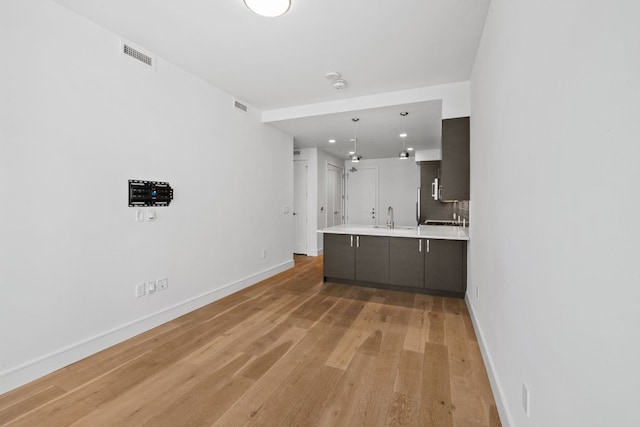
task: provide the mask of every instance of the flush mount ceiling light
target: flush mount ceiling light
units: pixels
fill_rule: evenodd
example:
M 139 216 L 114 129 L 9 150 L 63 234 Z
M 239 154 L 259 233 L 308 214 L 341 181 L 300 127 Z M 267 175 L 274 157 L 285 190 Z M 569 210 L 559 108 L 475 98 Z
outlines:
M 334 139 L 330 139 L 327 141 L 331 144 L 333 144 L 337 141 Z
M 245 5 L 252 11 L 257 14 L 267 17 L 274 17 L 281 16 L 289 10 L 291 4 L 291 0 L 244 0 Z
M 403 146 L 402 150 L 399 154 L 399 158 L 404 160 L 409 158 L 410 154 L 409 153 L 405 148 L 405 144 L 406 138 L 408 135 L 406 131 L 406 116 L 410 113 L 406 112 L 401 112 L 400 114 L 402 118 L 403 126 L 403 130 L 399 135 L 402 141 Z

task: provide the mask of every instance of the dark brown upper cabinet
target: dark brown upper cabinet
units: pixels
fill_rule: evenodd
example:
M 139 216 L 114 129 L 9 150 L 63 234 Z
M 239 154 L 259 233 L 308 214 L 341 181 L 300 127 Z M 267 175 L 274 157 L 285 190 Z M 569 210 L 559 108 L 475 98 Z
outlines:
M 466 200 L 470 200 L 470 121 L 469 117 L 461 117 L 463 118 L 446 119 L 442 121 L 442 153 L 440 183 L 440 201 Z

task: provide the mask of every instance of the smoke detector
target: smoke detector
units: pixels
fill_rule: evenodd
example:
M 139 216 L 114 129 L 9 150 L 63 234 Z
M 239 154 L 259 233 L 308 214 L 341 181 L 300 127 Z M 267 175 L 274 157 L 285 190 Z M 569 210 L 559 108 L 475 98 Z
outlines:
M 338 79 L 333 82 L 333 87 L 337 90 L 344 88 L 346 85 L 346 81 L 342 79 Z
M 346 82 L 345 80 L 341 78 L 341 74 L 339 72 L 335 71 L 330 71 L 325 74 L 325 78 L 331 81 L 332 82 L 332 86 L 337 90 L 344 88 L 346 86 Z

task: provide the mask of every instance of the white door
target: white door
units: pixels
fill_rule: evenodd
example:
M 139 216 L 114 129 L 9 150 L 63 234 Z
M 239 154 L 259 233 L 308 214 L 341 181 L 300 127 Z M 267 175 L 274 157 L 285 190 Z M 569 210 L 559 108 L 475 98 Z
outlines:
M 378 192 L 377 185 L 377 168 L 359 168 L 356 166 L 349 169 L 347 176 L 347 195 L 348 199 L 347 208 L 347 222 L 350 224 L 373 225 L 377 224 L 378 211 L 377 196 Z
M 308 164 L 306 160 L 294 160 L 294 184 L 293 207 L 294 231 L 295 238 L 294 249 L 294 253 L 307 255 L 307 182 Z
M 326 226 L 329 227 L 337 225 L 341 225 L 344 221 L 344 212 L 343 208 L 344 202 L 344 169 L 340 167 L 331 164 L 327 164 L 327 198 L 326 202 L 327 206 L 326 213 Z

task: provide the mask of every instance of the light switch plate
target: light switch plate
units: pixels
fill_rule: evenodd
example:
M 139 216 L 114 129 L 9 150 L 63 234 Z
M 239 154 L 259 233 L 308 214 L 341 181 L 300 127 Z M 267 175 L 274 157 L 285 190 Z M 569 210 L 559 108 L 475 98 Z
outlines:
M 157 284 L 155 280 L 147 282 L 147 292 L 150 294 L 155 293 L 157 289 Z
M 138 222 L 143 222 L 144 220 L 144 211 L 141 209 L 136 209 L 135 214 L 135 221 Z
M 135 285 L 135 295 L 137 299 L 146 295 L 146 287 L 144 281 L 143 283 L 139 283 Z

